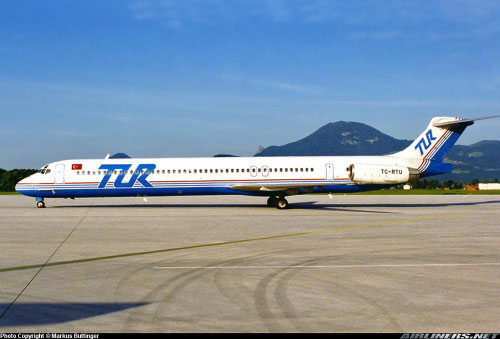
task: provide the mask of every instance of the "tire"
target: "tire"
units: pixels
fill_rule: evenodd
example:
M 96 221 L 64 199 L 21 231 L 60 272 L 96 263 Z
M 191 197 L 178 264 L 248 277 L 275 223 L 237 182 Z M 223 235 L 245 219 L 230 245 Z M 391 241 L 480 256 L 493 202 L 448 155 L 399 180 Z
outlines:
M 40 202 L 36 202 L 38 203 L 36 204 L 38 208 L 45 208 L 45 203 L 42 201 L 38 201 Z
M 268 198 L 267 202 L 267 206 L 270 207 L 274 207 L 276 206 L 276 202 L 277 198 L 273 196 L 272 196 Z
M 278 209 L 286 209 L 288 206 L 288 201 L 284 198 L 277 198 L 275 202 L 275 207 Z

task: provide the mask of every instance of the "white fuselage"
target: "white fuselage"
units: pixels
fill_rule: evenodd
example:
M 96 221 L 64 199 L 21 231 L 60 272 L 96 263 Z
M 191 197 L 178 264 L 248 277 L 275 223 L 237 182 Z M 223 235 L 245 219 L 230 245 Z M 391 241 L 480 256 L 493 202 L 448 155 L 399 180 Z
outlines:
M 111 159 L 80 159 L 55 162 L 46 166 L 43 173 L 37 173 L 21 181 L 16 188 L 23 194 L 40 197 L 126 196 L 170 195 L 187 194 L 237 194 L 270 195 L 280 190 L 272 190 L 273 185 L 304 187 L 312 188 L 299 193 L 311 191 L 334 192 L 342 185 L 357 186 L 349 177 L 349 167 L 352 163 L 402 166 L 406 161 L 388 156 L 338 157 L 312 157 L 225 157 L 203 158 L 143 158 Z M 261 185 L 268 190 L 237 189 L 246 185 Z M 354 191 L 361 189 L 352 187 Z

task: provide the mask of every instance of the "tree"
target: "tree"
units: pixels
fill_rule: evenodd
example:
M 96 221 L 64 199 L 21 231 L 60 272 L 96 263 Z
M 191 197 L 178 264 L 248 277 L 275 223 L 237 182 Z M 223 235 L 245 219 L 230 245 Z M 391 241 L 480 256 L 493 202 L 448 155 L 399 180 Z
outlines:
M 0 191 L 15 191 L 15 185 L 21 180 L 29 176 L 38 170 L 32 169 L 16 169 L 8 171 L 4 170 L 5 169 L 0 169 Z

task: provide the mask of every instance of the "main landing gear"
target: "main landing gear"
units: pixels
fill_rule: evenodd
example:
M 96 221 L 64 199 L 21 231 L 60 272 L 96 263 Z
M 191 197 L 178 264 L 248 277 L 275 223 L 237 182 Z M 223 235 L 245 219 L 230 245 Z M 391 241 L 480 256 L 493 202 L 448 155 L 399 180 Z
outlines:
M 43 198 L 36 198 L 37 201 L 36 206 L 39 208 L 44 208 L 46 207 Z
M 288 201 L 282 196 L 278 197 L 273 196 L 269 197 L 267 201 L 267 205 L 270 207 L 275 207 L 279 209 L 284 209 L 288 207 Z

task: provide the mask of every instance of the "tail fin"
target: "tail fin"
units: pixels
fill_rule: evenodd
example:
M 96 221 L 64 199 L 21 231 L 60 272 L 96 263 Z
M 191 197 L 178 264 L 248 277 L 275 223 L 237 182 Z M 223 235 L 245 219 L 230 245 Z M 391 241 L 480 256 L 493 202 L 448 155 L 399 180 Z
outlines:
M 391 155 L 400 158 L 405 158 L 424 176 L 446 173 L 451 172 L 451 165 L 442 163 L 445 156 L 461 135 L 467 126 L 472 125 L 476 119 L 463 119 L 448 117 L 434 117 L 431 121 L 423 133 L 408 147 L 405 150 Z

